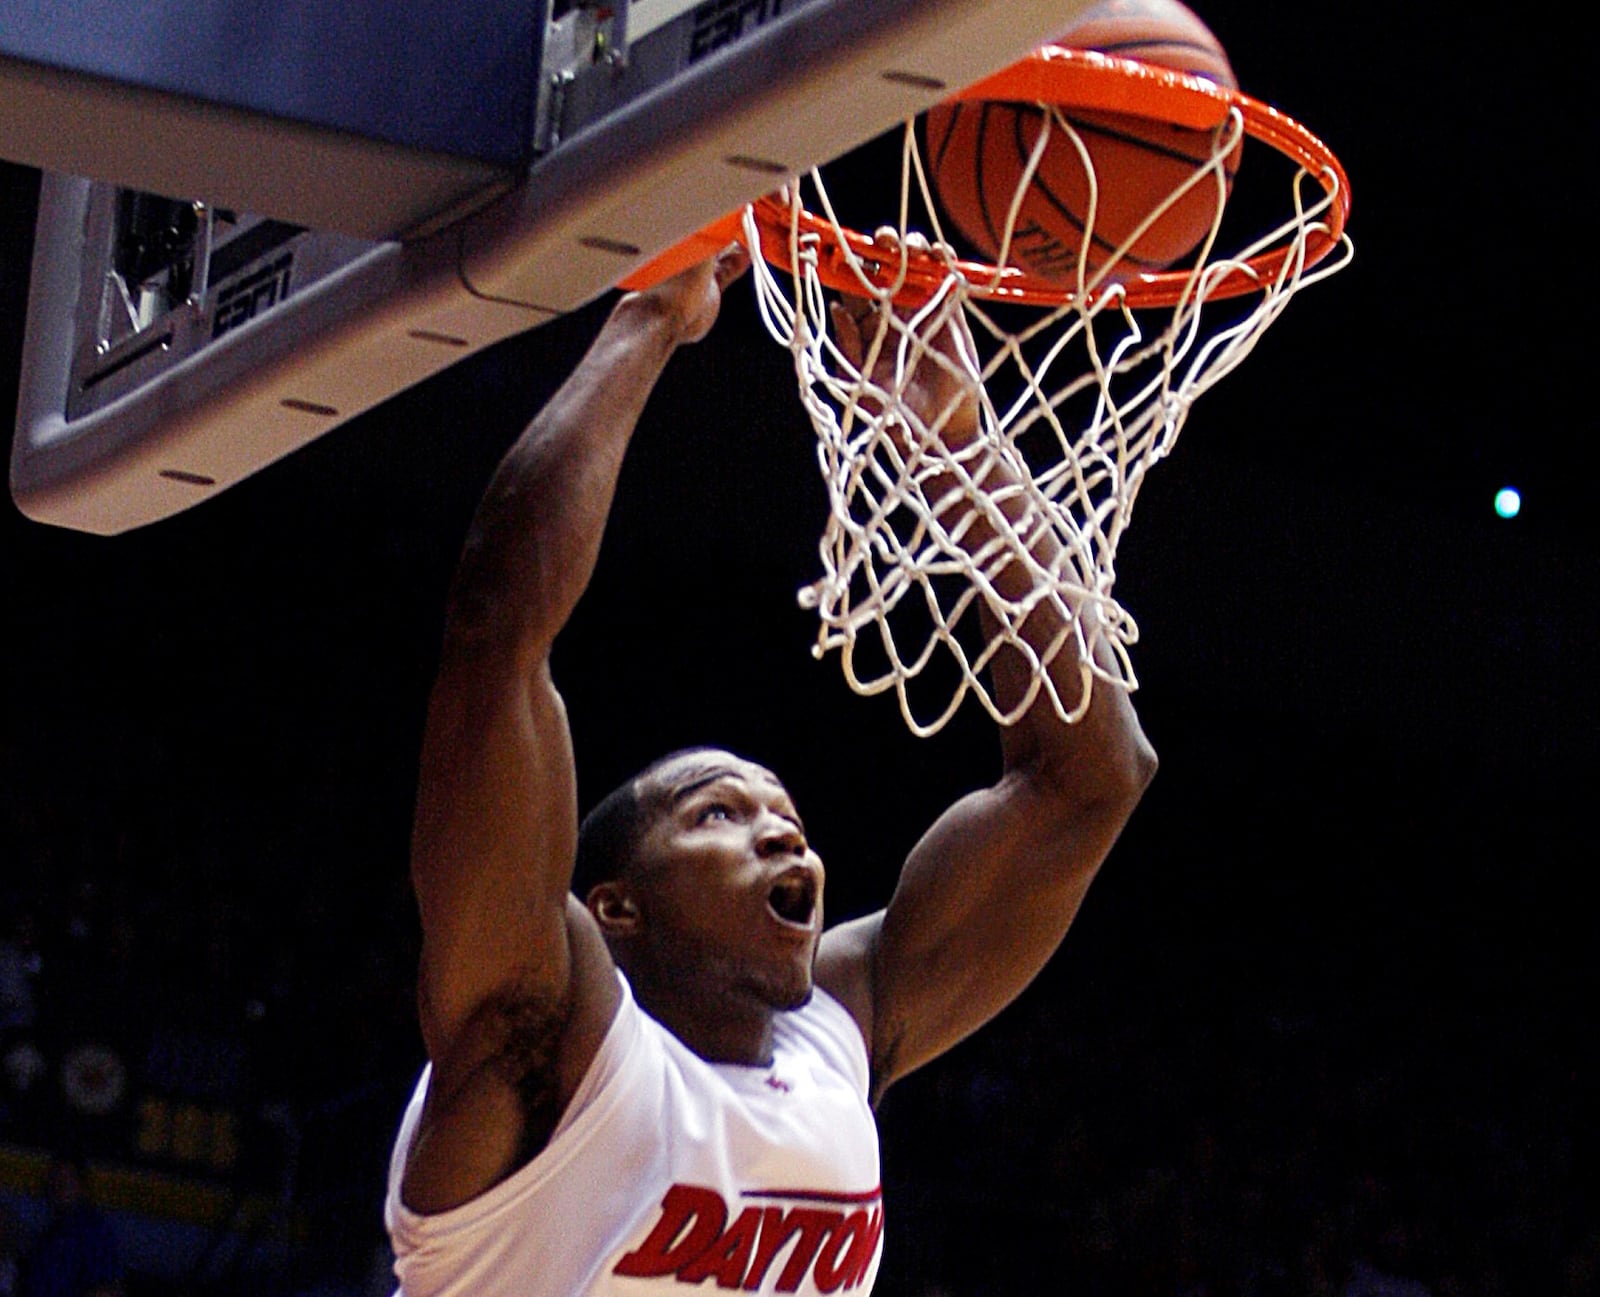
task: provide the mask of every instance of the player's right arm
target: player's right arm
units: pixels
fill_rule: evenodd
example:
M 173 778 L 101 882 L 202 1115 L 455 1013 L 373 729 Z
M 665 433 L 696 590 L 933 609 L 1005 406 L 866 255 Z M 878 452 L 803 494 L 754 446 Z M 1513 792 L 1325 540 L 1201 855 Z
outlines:
M 623 456 L 648 395 L 677 345 L 702 337 L 716 317 L 722 288 L 743 269 L 743 255 L 735 252 L 686 272 L 650 292 L 623 297 L 572 376 L 504 456 L 477 511 L 449 593 L 438 673 L 430 696 L 421 753 L 411 861 L 423 935 L 417 996 L 423 1037 L 433 1069 L 426 1106 L 406 1167 L 402 1196 L 412 1210 L 435 1213 L 469 1200 L 514 1172 L 542 1147 L 596 1052 L 620 998 L 611 960 L 593 919 L 569 892 L 577 832 L 576 778 L 565 708 L 550 676 L 550 649 L 592 576 Z

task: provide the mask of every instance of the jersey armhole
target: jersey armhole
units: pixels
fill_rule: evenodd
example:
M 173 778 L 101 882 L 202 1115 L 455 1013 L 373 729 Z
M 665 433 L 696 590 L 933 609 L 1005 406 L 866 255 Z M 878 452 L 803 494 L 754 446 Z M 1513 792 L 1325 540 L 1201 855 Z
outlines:
M 838 1048 L 841 1062 L 847 1066 L 849 1074 L 863 1096 L 869 1094 L 871 1079 L 870 1055 L 862 1027 L 854 1016 L 838 998 L 821 986 L 816 986 L 810 1007 L 814 1022 Z
M 384 1213 L 394 1240 L 412 1250 L 480 1226 L 557 1172 L 586 1145 L 594 1127 L 605 1122 L 629 1087 L 623 1081 L 626 1058 L 640 1040 L 642 1011 L 637 1007 L 627 983 L 618 972 L 623 994 L 600 1046 L 544 1148 L 514 1173 L 469 1201 L 439 1213 L 418 1213 L 404 1204 L 394 1169 L 402 1167 L 416 1128 L 431 1068 L 425 1068 L 396 1144 Z

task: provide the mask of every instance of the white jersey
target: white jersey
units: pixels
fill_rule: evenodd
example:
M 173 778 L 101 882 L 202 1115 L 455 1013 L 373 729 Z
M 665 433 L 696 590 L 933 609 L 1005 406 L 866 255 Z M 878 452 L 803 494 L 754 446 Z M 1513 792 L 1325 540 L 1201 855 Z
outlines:
M 883 1222 L 877 1131 L 867 1098 L 869 1061 L 859 1029 L 843 1006 L 819 989 L 805 1009 L 777 1015 L 771 1067 L 707 1063 L 637 1006 L 624 978 L 622 1002 L 592 1065 L 545 1149 L 510 1177 L 461 1207 L 424 1217 L 400 1202 L 401 1177 L 422 1110 L 430 1073 L 424 1069 L 399 1130 L 390 1165 L 385 1212 L 403 1297 L 661 1297 L 702 1285 L 765 1294 L 868 1293 L 878 1270 Z

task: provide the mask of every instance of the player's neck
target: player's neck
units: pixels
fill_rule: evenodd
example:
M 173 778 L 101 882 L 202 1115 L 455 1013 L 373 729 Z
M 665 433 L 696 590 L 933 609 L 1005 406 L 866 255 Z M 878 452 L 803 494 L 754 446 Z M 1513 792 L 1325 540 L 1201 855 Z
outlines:
M 706 988 L 690 982 L 636 989 L 641 1006 L 697 1055 L 708 1062 L 767 1067 L 773 1059 L 774 1025 L 778 1010 L 763 1002 L 729 992 L 706 994 Z

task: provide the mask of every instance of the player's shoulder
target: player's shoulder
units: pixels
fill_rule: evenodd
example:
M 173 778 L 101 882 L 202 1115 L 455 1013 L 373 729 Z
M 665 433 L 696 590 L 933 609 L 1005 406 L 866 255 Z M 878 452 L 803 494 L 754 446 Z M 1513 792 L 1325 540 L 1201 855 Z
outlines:
M 594 916 L 570 893 L 567 899 L 566 921 L 571 957 L 571 1006 L 561 1062 L 565 1092 L 569 1098 L 594 1058 L 624 1000 L 623 983 Z
M 853 1022 L 863 1042 L 871 1042 L 873 1033 L 872 964 L 883 919 L 882 910 L 831 928 L 823 934 L 818 950 L 814 976 L 817 987 L 831 998 Z

